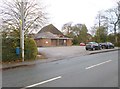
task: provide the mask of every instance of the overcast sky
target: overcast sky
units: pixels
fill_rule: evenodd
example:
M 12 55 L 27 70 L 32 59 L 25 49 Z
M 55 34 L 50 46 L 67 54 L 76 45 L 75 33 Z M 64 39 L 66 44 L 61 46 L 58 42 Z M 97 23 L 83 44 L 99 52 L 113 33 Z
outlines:
M 103 10 L 105 10 L 114 6 L 116 1 L 117 0 L 43 0 L 42 2 L 48 7 L 46 8 L 48 13 L 49 13 L 50 19 L 50 23 L 51 23 L 56 26 L 60 31 L 63 24 L 64 24 L 68 22 L 81 23 L 86 24 L 87 28 L 90 29 L 90 27 L 94 25 L 96 14 L 97 16 L 98 11 Z
M 89 29 L 93 26 L 95 22 L 95 18 L 98 13 L 98 11 L 103 10 L 105 10 L 114 6 L 115 6 L 115 5 L 118 0 L 38 0 L 38 2 L 42 2 L 43 6 L 46 6 L 46 11 L 49 15 L 49 23 L 51 23 L 56 26 L 60 31 L 63 25 L 64 24 L 68 22 L 79 23 L 86 24 L 87 28 Z M 2 0 L 0 0 L 0 4 L 2 4 L 1 1 Z

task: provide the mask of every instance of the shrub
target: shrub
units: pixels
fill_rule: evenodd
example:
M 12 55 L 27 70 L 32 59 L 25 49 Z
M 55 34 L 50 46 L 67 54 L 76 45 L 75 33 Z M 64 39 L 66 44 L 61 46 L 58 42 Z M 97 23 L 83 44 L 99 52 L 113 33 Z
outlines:
M 25 41 L 25 60 L 34 60 L 36 57 L 38 53 L 37 47 L 35 42 L 34 39 L 30 38 L 26 38 Z
M 120 42 L 113 44 L 117 47 L 120 47 Z
M 20 39 L 10 38 L 4 38 L 6 39 L 2 39 L 2 61 L 5 62 L 9 62 L 18 60 L 22 60 L 21 57 L 21 55 L 17 56 L 16 53 L 16 47 L 20 47 Z M 25 51 L 25 60 L 34 60 L 36 58 L 37 54 L 38 53 L 36 44 L 34 40 L 35 39 L 29 38 L 25 38 L 25 47 L 24 45 L 25 49 L 24 47 Z M 21 54 L 21 50 L 20 48 L 20 52 Z
M 16 46 L 19 46 L 19 41 L 21 40 L 17 39 L 11 38 L 6 38 L 4 39 L 3 37 L 2 42 L 2 61 L 16 61 L 14 60 L 19 58 L 16 56 L 16 54 L 15 50 Z

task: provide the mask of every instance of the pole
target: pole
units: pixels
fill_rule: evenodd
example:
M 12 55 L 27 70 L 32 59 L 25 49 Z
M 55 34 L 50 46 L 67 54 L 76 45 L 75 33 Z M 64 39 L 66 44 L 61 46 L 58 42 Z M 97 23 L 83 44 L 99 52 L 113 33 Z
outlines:
M 118 3 L 118 14 L 119 18 L 117 19 L 119 19 L 118 24 L 118 30 L 120 34 L 120 0 Z
M 22 23 L 21 30 L 21 44 L 22 56 L 22 61 L 24 61 L 24 4 L 23 0 L 22 0 L 21 5 L 21 19 Z
M 100 32 L 101 20 L 101 14 L 99 12 L 99 18 L 98 16 L 99 23 L 98 34 L 98 42 L 100 42 Z

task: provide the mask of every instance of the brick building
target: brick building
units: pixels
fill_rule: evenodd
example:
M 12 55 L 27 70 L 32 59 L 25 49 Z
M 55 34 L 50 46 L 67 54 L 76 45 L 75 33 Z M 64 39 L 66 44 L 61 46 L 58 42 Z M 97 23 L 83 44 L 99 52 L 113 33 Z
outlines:
M 38 34 L 35 35 L 35 38 L 34 38 L 38 47 L 42 47 L 53 46 L 71 46 L 72 44 L 72 38 L 65 37 L 62 32 L 59 31 L 56 27 L 51 24 L 47 26 L 42 28 L 38 33 Z

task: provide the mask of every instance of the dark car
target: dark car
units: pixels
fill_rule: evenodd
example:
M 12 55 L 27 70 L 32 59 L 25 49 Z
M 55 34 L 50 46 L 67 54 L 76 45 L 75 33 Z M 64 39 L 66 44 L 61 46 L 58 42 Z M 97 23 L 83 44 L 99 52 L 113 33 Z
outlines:
M 114 44 L 110 42 L 106 42 L 104 43 L 100 43 L 100 44 L 103 50 L 104 49 L 114 48 Z
M 102 49 L 106 49 L 106 43 L 99 43 L 99 45 L 100 45 Z
M 97 50 L 101 49 L 101 45 L 97 44 L 99 43 L 94 42 L 90 42 L 86 44 L 86 50 Z

